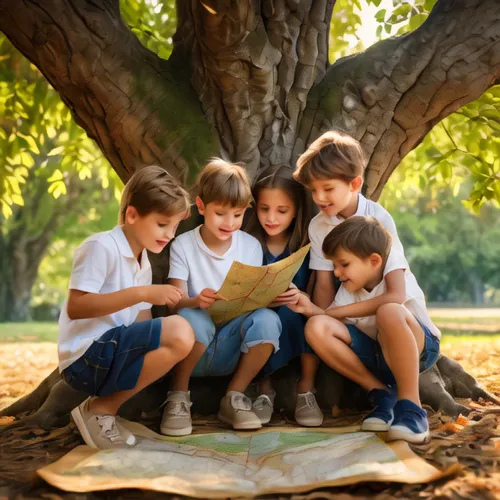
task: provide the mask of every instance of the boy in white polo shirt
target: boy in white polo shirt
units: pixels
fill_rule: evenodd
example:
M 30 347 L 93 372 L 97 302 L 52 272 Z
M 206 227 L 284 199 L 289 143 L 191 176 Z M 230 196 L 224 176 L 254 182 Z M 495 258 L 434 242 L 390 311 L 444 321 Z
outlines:
M 378 405 L 363 422 L 361 430 L 374 431 L 388 431 L 388 439 L 403 439 L 413 443 L 422 443 L 428 437 L 428 425 L 425 411 L 421 407 L 419 396 L 419 372 L 429 369 L 438 359 L 440 331 L 432 322 L 427 312 L 424 295 L 411 272 L 404 275 L 405 295 L 391 303 L 381 301 L 374 314 L 366 314 L 362 306 L 369 301 L 376 301 L 387 292 L 387 276 L 399 268 L 398 259 L 391 259 L 390 255 L 399 251 L 391 246 L 391 235 L 375 218 L 355 216 L 348 219 L 335 227 L 326 237 L 323 244 L 323 254 L 334 263 L 334 272 L 341 284 L 334 301 L 326 311 L 312 304 L 308 297 L 300 297 L 298 305 L 288 307 L 309 317 L 305 330 L 307 341 L 324 362 L 337 371 L 360 385 L 368 391 L 370 399 Z
M 192 326 L 196 337 L 195 345 L 191 353 L 175 370 L 161 425 L 161 432 L 168 435 L 186 435 L 192 432 L 190 409 L 189 381 L 191 376 L 217 376 L 235 373 L 221 402 L 218 418 L 236 429 L 256 429 L 261 427 L 261 422 L 252 409 L 252 402 L 244 394 L 249 384 L 259 372 L 273 352 L 278 350 L 281 325 L 278 315 L 272 310 L 264 308 L 242 315 L 222 325 L 215 325 L 206 310 L 217 298 L 216 292 L 221 286 L 233 262 L 238 261 L 248 265 L 261 266 L 263 257 L 262 247 L 257 239 L 240 230 L 244 214 L 252 199 L 250 186 L 244 168 L 215 158 L 204 169 L 199 178 L 196 202 L 200 214 L 204 216 L 204 224 L 178 237 L 173 243 L 170 250 L 169 282 L 183 290 L 186 295 L 177 306 L 180 315 L 188 320 Z
M 60 372 L 64 380 L 74 388 L 95 397 L 89 398 L 71 412 L 74 420 L 87 445 L 96 448 L 111 448 L 135 445 L 135 436 L 116 421 L 115 417 L 121 405 L 139 391 L 164 375 L 177 363 L 188 355 L 194 344 L 193 330 L 187 321 L 179 316 L 152 319 L 151 304 L 175 307 L 183 295 L 182 291 L 172 285 L 152 285 L 152 272 L 146 250 L 158 254 L 174 236 L 179 222 L 189 214 L 189 198 L 185 190 L 162 167 L 150 166 L 138 170 L 125 186 L 120 209 L 120 224 L 110 231 L 92 235 L 76 249 L 69 287 L 69 294 L 60 315 L 58 346 Z

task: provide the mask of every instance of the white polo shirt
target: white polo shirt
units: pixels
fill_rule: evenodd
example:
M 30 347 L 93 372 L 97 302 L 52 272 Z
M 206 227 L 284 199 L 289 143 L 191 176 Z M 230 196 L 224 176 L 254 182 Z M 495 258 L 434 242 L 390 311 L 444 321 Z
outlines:
M 428 313 L 424 295 L 413 274 L 406 269 L 405 273 L 406 299 L 404 303 L 405 307 L 425 326 L 430 330 L 432 334 L 439 338 L 441 334 L 440 330 L 434 325 Z M 364 289 L 354 293 L 347 291 L 342 284 L 336 294 L 334 301 L 330 307 L 350 305 L 357 302 L 361 302 L 381 295 L 387 290 L 386 285 L 385 276 L 390 272 L 397 269 L 401 269 L 400 263 L 401 259 L 394 255 L 398 250 L 392 249 L 386 264 L 383 275 L 384 279 L 374 288 L 369 292 Z M 357 318 L 345 318 L 345 323 L 354 325 L 370 337 L 376 340 L 377 334 L 376 315 Z
M 144 286 L 152 284 L 152 272 L 146 249 L 142 253 L 140 266 L 120 225 L 116 226 L 113 230 L 96 234 L 90 237 L 81 244 L 75 252 L 72 273 L 70 279 L 69 288 L 91 293 L 102 294 L 114 292 L 134 286 Z M 61 372 L 84 354 L 93 341 L 97 339 L 110 329 L 121 326 L 128 326 L 136 320 L 138 314 L 141 310 L 151 308 L 151 304 L 143 302 L 106 316 L 94 318 L 71 320 L 67 313 L 67 301 L 64 302 L 59 321 L 58 353 L 59 357 L 59 368 Z
M 262 266 L 263 258 L 262 246 L 256 238 L 240 230 L 236 231 L 232 234 L 231 246 L 223 255 L 219 255 L 208 248 L 201 237 L 200 231 L 201 225 L 196 228 L 177 237 L 173 242 L 170 249 L 169 279 L 179 279 L 187 282 L 188 292 L 188 297 L 196 297 L 203 289 L 208 288 L 216 290 L 220 288 L 234 261 L 238 261 L 247 265 Z
M 321 212 L 310 221 L 308 232 L 311 243 L 310 260 L 309 269 L 332 271 L 334 267 L 332 262 L 324 257 L 322 247 L 324 240 L 333 228 L 345 220 L 344 218 L 336 216 L 330 217 L 323 212 Z M 404 259 L 404 249 L 399 239 L 394 221 L 389 212 L 378 203 L 372 201 L 365 198 L 362 194 L 358 194 L 358 204 L 355 216 L 371 216 L 377 219 L 388 231 L 392 237 L 392 248 L 397 249 Z M 405 258 L 403 265 L 405 269 L 409 268 Z

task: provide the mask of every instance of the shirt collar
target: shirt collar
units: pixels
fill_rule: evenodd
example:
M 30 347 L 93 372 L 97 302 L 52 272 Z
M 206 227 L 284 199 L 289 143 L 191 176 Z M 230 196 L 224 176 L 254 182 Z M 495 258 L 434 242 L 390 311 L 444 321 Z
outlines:
M 209 248 L 207 246 L 203 240 L 200 231 L 202 225 L 200 225 L 194 229 L 195 238 L 198 246 L 203 252 L 210 256 L 219 260 L 224 260 L 231 256 L 235 248 L 236 244 L 236 236 L 237 230 L 232 235 L 231 245 L 227 251 L 222 255 L 217 254 Z
M 123 227 L 119 225 L 109 232 L 111 236 L 116 243 L 119 251 L 122 256 L 128 259 L 133 259 L 135 263 L 139 266 L 139 264 L 123 231 Z M 143 249 L 141 256 L 141 260 L 140 269 L 144 270 L 150 267 L 149 259 L 148 258 L 146 249 Z
M 366 210 L 367 200 L 361 193 L 358 193 L 357 208 L 355 214 L 352 215 L 355 216 L 363 216 L 366 214 Z M 330 217 L 326 216 L 329 221 L 334 225 L 337 225 L 347 219 L 338 216 L 334 216 Z

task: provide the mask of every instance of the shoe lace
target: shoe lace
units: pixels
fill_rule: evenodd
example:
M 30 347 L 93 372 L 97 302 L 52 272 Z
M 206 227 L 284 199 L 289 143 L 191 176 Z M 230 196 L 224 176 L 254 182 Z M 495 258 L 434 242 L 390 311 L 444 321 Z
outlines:
M 250 399 L 246 396 L 242 394 L 235 394 L 231 395 L 231 404 L 234 409 L 239 410 L 247 411 L 251 411 L 252 407 L 252 403 Z
M 101 433 L 112 442 L 121 441 L 119 440 L 124 440 L 116 424 L 115 416 L 107 415 L 97 416 L 97 422 L 101 429 Z
M 268 396 L 264 395 L 260 395 L 255 401 L 253 405 L 254 408 L 259 410 L 263 410 L 265 406 L 272 408 L 272 404 Z
M 315 397 L 313 393 L 309 392 L 301 396 L 301 400 L 303 404 L 299 407 L 302 408 L 306 407 L 313 408 L 315 407 Z
M 185 401 L 167 401 L 166 406 L 167 413 L 172 415 L 178 416 L 182 416 L 182 417 L 190 415 L 190 408 L 192 403 Z

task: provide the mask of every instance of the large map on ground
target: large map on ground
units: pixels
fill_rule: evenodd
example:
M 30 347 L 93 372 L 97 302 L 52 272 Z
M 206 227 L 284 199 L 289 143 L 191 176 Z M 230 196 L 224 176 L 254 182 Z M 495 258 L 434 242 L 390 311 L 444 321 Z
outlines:
M 252 496 L 270 493 L 284 493 L 301 492 L 327 486 L 350 484 L 365 481 L 427 482 L 442 477 L 442 473 L 412 452 L 405 442 L 387 444 L 374 433 L 354 432 L 354 428 L 308 430 L 282 427 L 250 433 L 222 432 L 195 435 L 179 438 L 160 436 L 136 423 L 124 422 L 139 438 L 135 448 L 116 450 L 96 450 L 81 445 L 56 462 L 38 471 L 47 482 L 66 491 L 81 492 L 123 488 L 139 488 L 203 498 L 225 498 L 235 496 Z
M 234 262 L 218 293 L 223 298 L 214 302 L 208 311 L 216 324 L 229 321 L 240 315 L 266 306 L 282 293 L 286 291 L 303 262 L 311 245 L 308 244 L 281 261 L 265 266 L 256 267 L 247 265 L 240 262 Z

